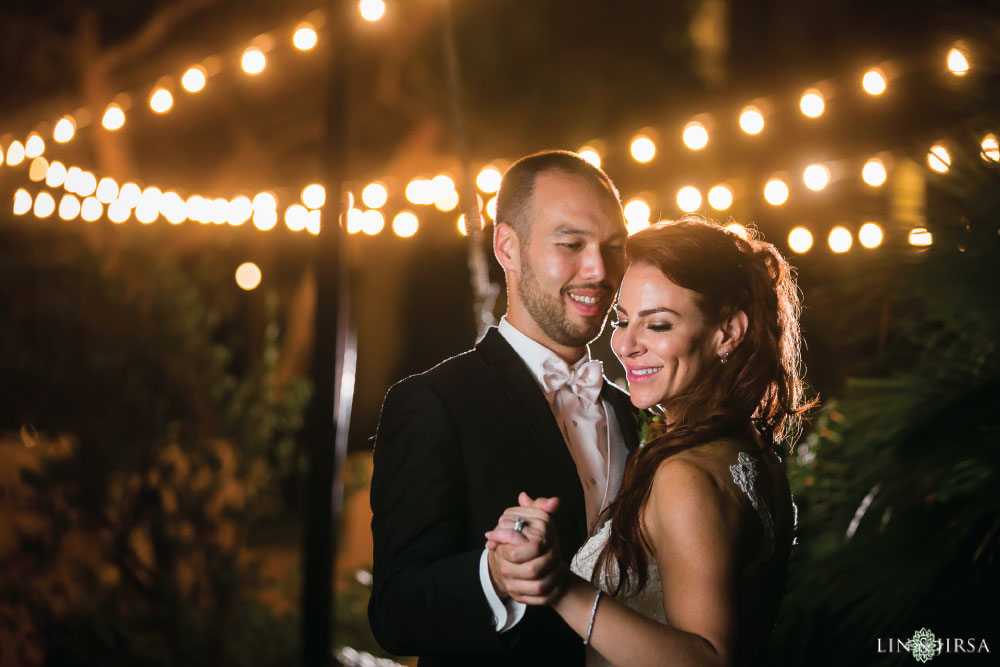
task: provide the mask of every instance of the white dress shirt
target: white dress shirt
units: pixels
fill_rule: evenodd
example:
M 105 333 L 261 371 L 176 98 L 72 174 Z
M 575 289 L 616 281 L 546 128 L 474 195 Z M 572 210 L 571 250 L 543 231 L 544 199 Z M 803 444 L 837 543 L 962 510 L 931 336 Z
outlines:
M 628 453 L 621 427 L 609 402 L 601 397 L 594 404 L 580 399 L 568 387 L 546 392 L 546 374 L 557 368 L 565 372 L 575 372 L 590 361 L 589 351 L 572 365 L 567 364 L 551 350 L 514 327 L 504 315 L 498 327 L 499 332 L 524 362 L 546 397 L 576 465 L 586 501 L 588 530 L 593 533 L 597 516 L 616 496 L 620 488 Z M 510 598 L 505 602 L 501 601 L 490 580 L 487 556 L 489 551 L 484 549 L 480 563 L 480 579 L 485 596 L 494 615 L 497 632 L 503 632 L 510 629 L 520 621 L 527 606 Z

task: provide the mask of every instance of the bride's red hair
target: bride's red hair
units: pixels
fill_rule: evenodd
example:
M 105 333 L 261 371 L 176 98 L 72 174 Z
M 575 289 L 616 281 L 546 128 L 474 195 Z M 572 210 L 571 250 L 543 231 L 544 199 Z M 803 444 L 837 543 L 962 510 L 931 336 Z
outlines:
M 641 589 L 645 584 L 649 555 L 652 550 L 641 524 L 641 514 L 660 464 L 676 452 L 732 434 L 739 435 L 755 430 L 758 439 L 771 443 L 793 442 L 801 430 L 802 415 L 816 403 L 806 400 L 800 358 L 801 339 L 799 326 L 800 300 L 792 269 L 773 245 L 756 238 L 752 230 L 746 239 L 709 220 L 691 216 L 672 222 L 657 223 L 629 238 L 626 245 L 627 263 L 645 264 L 659 269 L 671 282 L 696 293 L 698 305 L 708 322 L 720 322 L 736 310 L 745 311 L 749 323 L 743 340 L 724 363 L 715 364 L 685 392 L 663 404 L 669 423 L 664 434 L 635 452 L 627 463 L 621 492 L 606 512 L 613 522 L 609 541 L 599 557 L 594 577 L 605 571 L 615 594 L 626 584 L 626 577 L 613 577 L 608 566 L 613 561 L 618 572 L 634 573 L 633 582 Z

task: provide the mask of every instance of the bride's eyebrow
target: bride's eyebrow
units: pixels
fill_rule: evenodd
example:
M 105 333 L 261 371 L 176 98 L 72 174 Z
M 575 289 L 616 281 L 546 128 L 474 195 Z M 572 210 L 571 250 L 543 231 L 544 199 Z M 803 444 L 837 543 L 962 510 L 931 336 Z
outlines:
M 646 309 L 639 312 L 638 316 L 643 317 L 648 316 L 654 314 L 665 312 L 671 313 L 677 316 L 680 316 L 680 313 L 670 308 L 666 307 L 655 307 L 657 308 Z

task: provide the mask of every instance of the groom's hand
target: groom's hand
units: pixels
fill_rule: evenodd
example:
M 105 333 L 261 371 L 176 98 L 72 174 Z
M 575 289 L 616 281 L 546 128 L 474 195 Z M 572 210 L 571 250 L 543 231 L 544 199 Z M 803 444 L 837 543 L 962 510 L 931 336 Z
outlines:
M 519 497 L 519 507 L 508 509 L 501 518 L 496 529 L 487 533 L 489 553 L 488 562 L 491 578 L 498 595 L 511 597 L 520 602 L 536 605 L 551 603 L 561 593 L 567 572 L 559 548 L 558 538 L 550 516 L 558 507 L 558 498 L 541 498 L 534 500 L 523 493 Z M 524 519 L 523 529 L 519 532 L 513 530 L 515 518 Z

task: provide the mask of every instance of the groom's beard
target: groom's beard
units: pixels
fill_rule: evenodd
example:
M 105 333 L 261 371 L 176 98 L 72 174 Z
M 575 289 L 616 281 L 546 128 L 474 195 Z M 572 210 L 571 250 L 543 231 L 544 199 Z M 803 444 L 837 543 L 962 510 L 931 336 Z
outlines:
M 601 317 L 593 324 L 577 324 L 570 321 L 566 314 L 565 293 L 569 289 L 564 287 L 557 296 L 548 294 L 542 290 L 526 257 L 522 256 L 522 265 L 523 269 L 518 282 L 518 291 L 527 311 L 545 334 L 555 342 L 570 347 L 580 347 L 596 339 L 602 329 L 606 313 L 602 313 Z M 610 289 L 608 286 L 601 284 L 600 289 Z

